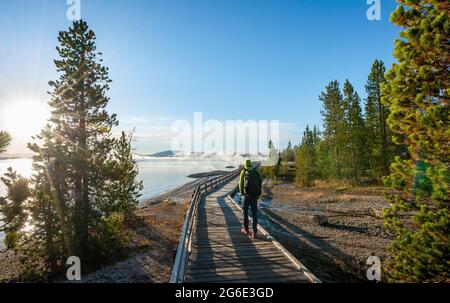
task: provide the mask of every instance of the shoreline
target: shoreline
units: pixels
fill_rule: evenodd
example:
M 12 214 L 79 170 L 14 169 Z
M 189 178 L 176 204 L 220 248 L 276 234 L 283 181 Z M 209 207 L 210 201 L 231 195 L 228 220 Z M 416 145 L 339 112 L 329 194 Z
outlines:
M 139 209 L 146 209 L 150 207 L 168 200 L 173 200 L 178 204 L 183 202 L 187 195 L 187 193 L 193 192 L 197 186 L 201 184 L 202 182 L 206 181 L 206 178 L 203 178 L 196 180 L 179 185 L 165 191 L 152 197 L 141 200 L 139 204 Z
M 175 186 L 161 193 L 149 198 L 145 198 L 141 200 L 139 204 L 139 208 L 144 209 L 148 208 L 156 204 L 163 202 L 167 200 L 172 200 L 177 203 L 183 203 L 186 198 L 187 194 L 185 193 L 192 193 L 196 187 L 207 181 L 209 178 L 218 176 L 226 173 L 229 171 L 221 170 L 217 170 L 213 171 L 193 174 L 186 176 L 189 178 L 193 179 L 193 180 L 180 185 Z

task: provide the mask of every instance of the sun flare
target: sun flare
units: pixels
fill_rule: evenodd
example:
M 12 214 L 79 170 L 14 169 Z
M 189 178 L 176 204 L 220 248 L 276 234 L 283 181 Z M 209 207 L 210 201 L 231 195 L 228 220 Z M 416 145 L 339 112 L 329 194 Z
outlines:
M 44 102 L 37 99 L 28 99 L 26 100 L 15 100 L 1 109 L 0 111 L 0 115 L 4 129 L 9 132 L 14 136 L 26 137 L 30 137 L 38 133 L 45 123 L 49 115 L 49 111 L 48 107 Z

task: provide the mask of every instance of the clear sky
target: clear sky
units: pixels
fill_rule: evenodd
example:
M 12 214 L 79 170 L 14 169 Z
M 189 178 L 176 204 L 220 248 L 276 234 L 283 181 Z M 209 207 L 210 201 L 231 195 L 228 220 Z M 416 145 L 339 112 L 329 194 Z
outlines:
M 137 152 L 155 152 L 169 148 L 170 124 L 175 118 L 192 120 L 195 111 L 203 112 L 204 119 L 233 120 L 261 119 L 280 120 L 282 124 L 282 145 L 291 140 L 297 144 L 306 124 L 321 124 L 319 95 L 327 83 L 335 79 L 342 83 L 347 77 L 365 99 L 364 85 L 372 63 L 377 58 L 383 60 L 389 68 L 393 61 L 392 52 L 399 28 L 389 23 L 389 16 L 396 6 L 395 0 L 381 0 L 382 21 L 369 21 L 365 15 L 369 7 L 366 0 L 190 0 L 120 0 L 81 0 L 81 16 L 97 34 L 98 50 L 103 52 L 112 80 L 110 111 L 118 114 L 122 129 L 130 129 L 137 126 Z M 57 32 L 67 29 L 71 22 L 66 18 L 67 0 L 0 0 L 0 117 L 9 111 L 18 100 L 31 99 L 45 102 L 48 81 L 56 79 L 57 75 L 52 60 L 56 58 Z M 11 152 L 22 152 L 27 135 L 25 139 L 17 135 Z M 29 115 L 14 117 L 14 120 L 38 118 L 35 109 L 28 106 Z M 2 117 L 0 129 L 6 129 L 17 122 Z

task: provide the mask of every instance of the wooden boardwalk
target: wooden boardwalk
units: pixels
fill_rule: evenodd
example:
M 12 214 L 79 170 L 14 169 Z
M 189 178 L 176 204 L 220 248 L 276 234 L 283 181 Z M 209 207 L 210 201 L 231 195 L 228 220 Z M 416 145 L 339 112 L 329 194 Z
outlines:
M 217 190 L 206 195 L 199 203 L 197 214 L 193 228 L 192 238 L 185 278 L 185 282 L 226 283 L 226 282 L 237 283 L 247 282 L 260 283 L 292 282 L 296 283 L 307 282 L 321 282 L 291 255 L 262 228 L 255 240 L 241 234 L 240 230 L 242 226 L 243 218 L 242 211 L 228 195 L 236 189 L 238 180 L 234 179 Z

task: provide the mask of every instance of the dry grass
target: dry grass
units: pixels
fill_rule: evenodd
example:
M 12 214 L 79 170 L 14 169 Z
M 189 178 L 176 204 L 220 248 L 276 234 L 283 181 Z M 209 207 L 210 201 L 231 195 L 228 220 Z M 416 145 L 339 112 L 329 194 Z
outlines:
M 166 239 L 174 244 L 178 244 L 179 239 L 186 211 L 189 204 L 188 198 L 182 205 L 170 200 L 167 200 L 161 203 L 146 209 L 140 210 L 138 214 L 144 224 L 145 227 L 157 234 L 161 235 L 162 238 Z
M 365 262 L 370 255 L 375 254 L 383 260 L 386 256 L 386 248 L 393 237 L 384 229 L 384 222 L 379 215 L 382 209 L 390 205 L 384 197 L 384 189 L 380 186 L 354 186 L 344 181 L 338 182 L 317 182 L 313 188 L 299 187 L 293 184 L 266 184 L 264 191 L 264 198 L 265 212 L 273 222 L 269 228 L 272 234 L 296 256 L 314 273 L 324 282 L 334 282 L 365 281 Z M 324 225 L 314 224 L 313 219 L 317 212 L 329 218 L 329 223 Z

